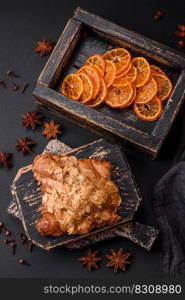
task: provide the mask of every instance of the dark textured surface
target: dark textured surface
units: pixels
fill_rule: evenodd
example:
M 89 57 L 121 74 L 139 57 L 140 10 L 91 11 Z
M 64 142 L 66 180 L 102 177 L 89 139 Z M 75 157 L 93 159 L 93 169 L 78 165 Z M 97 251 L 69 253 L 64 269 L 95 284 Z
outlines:
M 134 30 L 163 43 L 176 48 L 176 39 L 173 34 L 179 23 L 184 23 L 184 1 L 167 1 L 145 0 L 130 2 L 119 0 L 100 1 L 96 0 L 90 1 L 32 1 L 2 1 L 0 12 L 0 30 L 1 34 L 0 53 L 0 77 L 5 79 L 8 86 L 13 81 L 19 82 L 27 80 L 30 85 L 26 92 L 22 95 L 18 92 L 14 92 L 9 89 L 0 88 L 0 124 L 1 150 L 14 153 L 14 168 L 8 172 L 0 167 L 0 197 L 1 201 L 0 220 L 4 221 L 13 233 L 14 238 L 18 236 L 22 229 L 20 222 L 10 216 L 6 212 L 11 196 L 9 189 L 13 179 L 19 168 L 30 163 L 36 154 L 40 153 L 48 142 L 41 134 L 41 128 L 34 132 L 24 129 L 21 124 L 21 114 L 36 107 L 30 94 L 38 77 L 48 58 L 41 58 L 33 51 L 37 41 L 44 37 L 57 41 L 66 23 L 76 6 L 80 6 L 119 24 Z M 142 278 L 155 278 L 160 276 L 161 258 L 160 240 L 156 242 L 152 251 L 148 253 L 127 240 L 119 238 L 104 242 L 98 246 L 103 256 L 113 248 L 123 247 L 133 253 L 133 264 L 129 267 L 128 272 L 115 275 L 112 271 L 104 267 L 105 261 L 101 264 L 101 269 L 91 273 L 82 270 L 77 259 L 83 252 L 79 250 L 58 249 L 49 253 L 36 247 L 33 251 L 33 255 L 28 253 L 26 245 L 17 247 L 17 256 L 11 256 L 10 250 L 3 242 L 4 237 L 0 235 L 0 256 L 4 258 L 0 262 L 0 277 L 41 277 L 76 278 L 83 277 L 94 278 L 139 279 L 142 269 Z M 158 180 L 170 167 L 177 144 L 180 128 L 180 116 L 179 116 L 157 160 L 153 161 L 136 151 L 124 149 L 133 171 L 136 180 L 141 190 L 144 199 L 137 217 L 140 222 L 152 225 L 156 225 L 152 204 L 152 192 L 155 184 Z M 73 148 L 97 139 L 95 135 L 71 123 L 53 116 L 45 111 L 45 121 L 53 118 L 62 124 L 63 134 L 60 139 Z M 37 142 L 34 153 L 24 157 L 21 153 L 15 152 L 16 136 L 24 137 L 28 135 Z M 164 20 L 157 22 L 153 20 L 154 11 L 159 8 L 165 12 Z M 4 71 L 11 68 L 22 77 L 12 80 L 4 75 Z M 21 256 L 27 259 L 33 264 L 30 268 L 25 268 L 16 262 Z

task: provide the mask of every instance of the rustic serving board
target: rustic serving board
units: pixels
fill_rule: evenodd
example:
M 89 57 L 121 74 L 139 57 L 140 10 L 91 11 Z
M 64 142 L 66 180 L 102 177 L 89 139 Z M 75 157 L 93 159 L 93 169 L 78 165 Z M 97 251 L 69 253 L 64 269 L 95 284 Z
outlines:
M 119 188 L 122 200 L 118 214 L 123 218 L 116 226 L 109 226 L 93 231 L 89 234 L 79 235 L 64 235 L 60 237 L 41 237 L 35 229 L 35 223 L 40 216 L 40 208 L 42 196 L 40 189 L 36 181 L 33 177 L 33 174 L 30 165 L 20 169 L 15 178 L 11 188 L 12 194 L 17 203 L 20 212 L 23 225 L 29 239 L 33 241 L 33 243 L 43 248 L 48 250 L 56 246 L 60 246 L 86 238 L 103 231 L 114 227 L 120 225 L 133 219 L 141 201 L 141 197 L 139 193 L 128 164 L 126 160 L 123 156 L 118 146 L 110 144 L 102 140 L 100 140 L 67 152 L 67 155 L 74 155 L 78 158 L 92 157 L 96 157 L 110 161 L 112 165 L 112 179 Z
M 134 221 L 130 221 L 123 224 L 110 229 L 105 230 L 84 239 L 67 244 L 65 246 L 71 249 L 76 249 L 80 248 L 80 249 L 105 240 L 111 239 L 118 236 L 129 239 L 130 240 L 141 247 L 142 247 L 148 251 L 150 250 L 154 242 L 158 235 L 159 231 L 151 226 L 142 224 Z M 72 150 L 69 146 L 58 140 L 51 140 L 45 148 L 44 153 L 52 153 L 54 154 L 65 153 Z M 17 218 L 22 222 L 23 222 L 21 214 L 14 196 L 13 195 L 13 199 L 8 207 L 7 212 L 11 215 Z
M 175 51 L 168 47 L 127 29 L 119 26 L 91 13 L 77 7 L 73 17 L 68 22 L 52 54 L 38 79 L 37 84 L 33 92 L 34 97 L 39 104 L 46 108 L 63 117 L 80 124 L 81 126 L 86 127 L 105 137 L 115 139 L 117 143 L 125 141 L 146 151 L 155 157 L 159 151 L 184 100 L 185 90 L 185 56 Z M 133 57 L 142 55 L 151 63 L 161 67 L 168 75 L 172 81 L 174 88 L 173 92 L 170 98 L 164 105 L 164 111 L 161 117 L 155 122 L 148 122 L 140 120 L 134 113 L 132 108 L 122 109 L 124 110 L 113 109 L 105 105 L 99 108 L 91 108 L 64 96 L 59 92 L 59 88 L 63 79 L 66 74 L 75 72 L 85 61 L 90 54 L 97 53 L 103 54 L 106 51 L 116 47 L 124 47 L 130 51 Z

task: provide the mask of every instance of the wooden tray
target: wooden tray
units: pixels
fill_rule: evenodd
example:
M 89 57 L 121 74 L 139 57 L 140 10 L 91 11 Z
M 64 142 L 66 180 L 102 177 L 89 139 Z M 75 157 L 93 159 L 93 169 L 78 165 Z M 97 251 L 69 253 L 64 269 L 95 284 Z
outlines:
M 31 165 L 19 170 L 12 185 L 11 190 L 13 197 L 16 201 L 20 212 L 23 225 L 26 233 L 29 239 L 38 246 L 48 250 L 57 246 L 65 245 L 89 237 L 105 230 L 113 228 L 133 219 L 141 201 L 139 193 L 128 164 L 121 152 L 119 147 L 110 144 L 102 140 L 99 140 L 66 153 L 69 155 L 74 155 L 78 158 L 93 157 L 98 157 L 110 161 L 113 167 L 112 176 L 113 180 L 119 188 L 122 201 L 119 212 L 119 214 L 122 218 L 121 222 L 113 226 L 107 226 L 97 230 L 92 231 L 90 234 L 78 235 L 64 235 L 60 237 L 41 237 L 36 230 L 34 225 L 40 216 L 40 210 L 39 210 L 41 203 L 42 195 L 36 181 L 33 177 L 31 169 Z
M 98 16 L 78 8 L 75 12 L 73 17 L 68 22 L 50 58 L 38 79 L 37 85 L 33 92 L 34 97 L 39 104 L 68 119 L 76 121 L 83 126 L 91 129 L 100 135 L 116 138 L 116 142 L 126 141 L 156 156 L 175 118 L 184 99 L 185 73 L 185 56 L 173 50 L 168 47 L 106 20 Z M 118 46 L 127 48 L 132 54 L 132 56 L 142 56 L 146 57 L 148 61 L 162 68 L 168 74 L 174 85 L 174 89 L 170 98 L 164 106 L 164 111 L 160 119 L 154 122 L 148 122 L 140 120 L 133 112 L 133 108 L 128 108 L 121 111 L 118 109 L 113 109 L 105 105 L 100 108 L 92 109 L 76 101 L 70 99 L 60 94 L 59 87 L 65 75 L 74 72 L 84 63 L 88 56 L 94 53 L 103 53 Z

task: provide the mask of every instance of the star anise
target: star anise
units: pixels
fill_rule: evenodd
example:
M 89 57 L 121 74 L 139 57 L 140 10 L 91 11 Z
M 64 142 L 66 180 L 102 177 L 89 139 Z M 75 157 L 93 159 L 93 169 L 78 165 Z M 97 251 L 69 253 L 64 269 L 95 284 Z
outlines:
M 180 40 L 177 42 L 177 46 L 182 49 L 185 48 L 185 41 L 184 40 Z
M 121 248 L 117 251 L 113 250 L 111 250 L 112 254 L 110 255 L 106 255 L 106 257 L 111 261 L 109 262 L 108 262 L 106 266 L 109 267 L 114 267 L 114 272 L 117 272 L 119 268 L 120 269 L 123 271 L 126 271 L 126 264 L 131 264 L 129 263 L 131 262 L 126 259 L 132 255 L 129 253 L 123 253 L 123 248 Z
M 185 36 L 185 31 L 176 31 L 175 34 L 178 38 L 179 37 L 184 38 Z
M 61 134 L 61 131 L 58 129 L 62 126 L 58 124 L 55 124 L 54 120 L 51 120 L 50 123 L 44 123 L 44 131 L 43 129 L 42 133 L 47 136 L 48 139 L 53 138 L 55 138 L 56 140 L 57 136 L 57 135 Z
M 0 165 L 4 166 L 3 167 L 8 169 L 11 168 L 11 164 L 9 160 L 12 155 L 11 153 L 6 153 L 0 152 Z
M 154 20 L 159 20 L 163 17 L 164 13 L 162 11 L 158 10 L 157 10 L 154 15 Z
M 183 24 L 178 24 L 178 29 L 183 32 L 185 32 L 185 25 Z
M 5 82 L 3 82 L 5 81 L 0 79 L 0 87 L 6 88 L 7 87 Z
M 17 150 L 23 152 L 23 154 L 25 154 L 31 152 L 31 147 L 35 145 L 35 141 L 34 143 L 30 138 L 27 137 L 23 139 L 17 137 L 16 139 L 18 143 L 18 145 L 16 147 Z
M 15 73 L 15 72 L 11 70 L 8 70 L 5 72 L 7 76 L 14 77 L 15 78 L 20 77 L 16 74 Z
M 38 46 L 35 49 L 36 52 L 39 52 L 41 57 L 49 54 L 52 52 L 54 47 L 51 41 L 47 40 L 49 41 L 47 41 L 43 39 L 43 41 L 39 41 L 37 42 Z
M 38 119 L 40 119 L 44 116 L 40 114 L 36 111 L 29 111 L 31 112 L 27 112 L 24 116 L 23 114 L 22 121 L 23 125 L 27 128 L 31 127 L 34 131 L 36 129 L 37 125 L 39 125 L 43 123 Z
M 90 272 L 92 268 L 98 269 L 97 261 L 98 262 L 102 260 L 102 258 L 98 257 L 97 258 L 97 253 L 100 251 L 93 251 L 92 253 L 91 249 L 88 249 L 85 256 L 79 258 L 79 259 L 82 263 L 82 266 L 87 266 L 87 268 Z

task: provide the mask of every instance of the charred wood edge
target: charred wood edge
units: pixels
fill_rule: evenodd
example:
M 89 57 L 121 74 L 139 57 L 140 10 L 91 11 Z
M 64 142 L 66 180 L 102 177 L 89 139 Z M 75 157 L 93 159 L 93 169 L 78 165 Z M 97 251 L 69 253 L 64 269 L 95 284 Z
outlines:
M 91 237 L 89 237 L 81 241 L 71 243 L 65 247 L 72 249 L 82 248 L 104 240 L 114 238 L 112 237 L 119 236 L 124 237 L 130 240 L 144 248 L 149 251 L 151 248 L 159 232 L 158 230 L 150 226 L 144 225 L 137 222 L 129 222 L 115 228 L 107 230 L 103 232 L 97 234 Z M 61 142 L 57 140 L 52 140 L 54 141 L 49 142 L 44 151 L 45 152 L 49 152 L 56 153 L 56 150 L 54 150 L 57 146 L 58 152 L 69 151 L 73 149 Z M 14 194 L 13 196 L 13 200 L 8 208 L 8 213 L 17 218 L 22 222 L 22 217 L 16 202 Z
M 128 222 L 124 224 L 117 227 L 98 234 L 92 237 L 89 237 L 76 243 L 71 243 L 65 246 L 68 248 L 73 249 L 75 249 L 87 247 L 93 244 L 93 243 L 97 243 L 106 240 L 113 238 L 117 236 L 126 238 L 132 241 L 136 244 L 142 247 L 148 251 L 152 249 L 151 248 L 159 233 L 160 232 L 156 229 L 150 226 L 141 224 L 137 222 Z
M 100 131 L 101 135 L 100 126 L 104 133 L 111 133 L 131 143 L 133 143 L 138 147 L 143 148 L 147 151 L 155 156 L 158 152 L 158 148 L 160 143 L 160 139 L 152 135 L 147 134 L 120 122 L 121 121 L 116 120 L 97 111 L 95 113 L 93 109 L 73 100 L 66 97 L 56 91 L 41 84 L 37 84 L 33 92 L 33 95 L 37 102 L 49 108 L 69 114 L 71 119 L 75 119 L 80 123 L 87 123 L 87 128 L 92 127 Z
M 78 7 L 75 11 L 73 18 L 85 24 L 90 27 L 90 29 L 95 31 L 99 33 L 105 37 L 109 37 L 113 42 L 115 41 L 120 43 L 120 45 L 125 41 L 132 45 L 144 50 L 151 54 L 156 56 L 158 59 L 163 58 L 165 64 L 176 67 L 181 68 L 185 68 L 185 55 L 177 51 L 176 51 L 169 47 L 144 36 L 128 29 L 124 27 L 119 26 L 114 23 L 110 22 L 103 18 Z
M 63 32 L 58 41 L 49 59 L 40 75 L 37 82 L 41 83 L 46 86 L 53 86 L 60 75 L 61 71 L 65 66 L 67 64 L 68 60 L 74 49 L 80 37 L 81 30 L 82 26 L 81 22 L 78 21 L 73 19 L 69 19 L 69 20 L 65 27 Z

